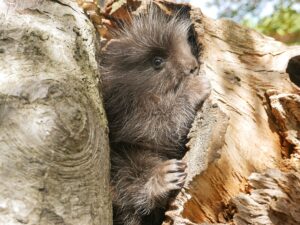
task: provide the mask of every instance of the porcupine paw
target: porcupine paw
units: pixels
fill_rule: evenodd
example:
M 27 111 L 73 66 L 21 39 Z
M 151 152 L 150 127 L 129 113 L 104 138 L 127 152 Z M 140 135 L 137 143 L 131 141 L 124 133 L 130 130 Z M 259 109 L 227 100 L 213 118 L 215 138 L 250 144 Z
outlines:
M 185 179 L 187 175 L 186 171 L 187 165 L 181 160 L 172 159 L 164 162 L 160 165 L 157 168 L 156 174 L 157 184 L 159 184 L 164 191 L 167 192 L 173 190 L 177 190 L 183 187 L 184 183 L 185 183 Z

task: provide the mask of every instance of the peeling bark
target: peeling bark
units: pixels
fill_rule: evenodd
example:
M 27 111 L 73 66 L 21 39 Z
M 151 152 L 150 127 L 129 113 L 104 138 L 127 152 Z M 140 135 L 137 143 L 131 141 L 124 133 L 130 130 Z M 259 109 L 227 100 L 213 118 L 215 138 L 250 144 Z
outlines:
M 7 11 L 1 8 L 0 15 L 0 120 L 0 224 L 34 224 L 45 225 L 56 224 L 89 225 L 93 224 L 107 225 L 111 224 L 112 217 L 109 190 L 109 158 L 107 130 L 107 124 L 98 87 L 99 74 L 95 54 L 97 45 L 95 30 L 83 12 L 74 1 L 40 1 L 27 7 L 16 7 Z

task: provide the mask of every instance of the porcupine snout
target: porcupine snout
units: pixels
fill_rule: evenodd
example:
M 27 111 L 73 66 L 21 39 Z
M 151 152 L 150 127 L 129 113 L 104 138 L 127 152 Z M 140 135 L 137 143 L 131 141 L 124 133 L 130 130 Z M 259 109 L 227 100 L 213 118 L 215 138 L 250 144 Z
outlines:
M 186 57 L 188 58 L 184 58 L 182 61 L 183 69 L 184 67 L 183 71 L 185 75 L 190 76 L 190 75 L 195 76 L 198 74 L 199 70 L 199 64 L 196 59 L 197 58 L 191 57 Z

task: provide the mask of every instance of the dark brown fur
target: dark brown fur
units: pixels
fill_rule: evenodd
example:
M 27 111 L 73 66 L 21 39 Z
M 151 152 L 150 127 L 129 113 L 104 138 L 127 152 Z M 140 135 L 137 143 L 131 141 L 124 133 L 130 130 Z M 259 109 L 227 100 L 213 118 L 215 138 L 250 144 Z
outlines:
M 101 64 L 103 77 L 104 100 L 110 129 L 110 140 L 112 149 L 111 156 L 111 183 L 113 190 L 114 218 L 114 224 L 131 225 L 160 224 L 163 216 L 163 212 L 172 191 L 178 190 L 183 186 L 186 175 L 186 164 L 180 160 L 184 153 L 185 140 L 198 107 L 209 93 L 209 83 L 197 74 L 199 65 L 188 41 L 188 36 L 191 25 L 189 21 L 178 16 L 172 17 L 166 16 L 160 11 L 151 6 L 147 13 L 134 17 L 131 25 L 125 25 L 117 35 L 118 40 L 113 40 L 103 52 Z M 158 56 L 163 60 L 161 68 L 156 68 L 153 59 Z

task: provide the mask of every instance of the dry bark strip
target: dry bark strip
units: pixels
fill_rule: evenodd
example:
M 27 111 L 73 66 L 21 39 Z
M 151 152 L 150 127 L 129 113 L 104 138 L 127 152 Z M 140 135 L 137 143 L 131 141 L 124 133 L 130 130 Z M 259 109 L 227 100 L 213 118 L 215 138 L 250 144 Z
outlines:
M 96 33 L 92 25 L 75 1 L 56 0 L 52 1 L 31 1 L 29 5 L 23 5 L 22 1 L 16 1 L 18 4 L 8 10 L 1 8 L 0 15 L 0 147 L 0 225 L 9 225 L 25 224 L 32 225 L 70 224 L 75 225 L 110 225 L 112 220 L 111 203 L 109 192 L 109 157 L 106 119 L 98 89 L 99 72 L 95 58 L 96 41 Z

